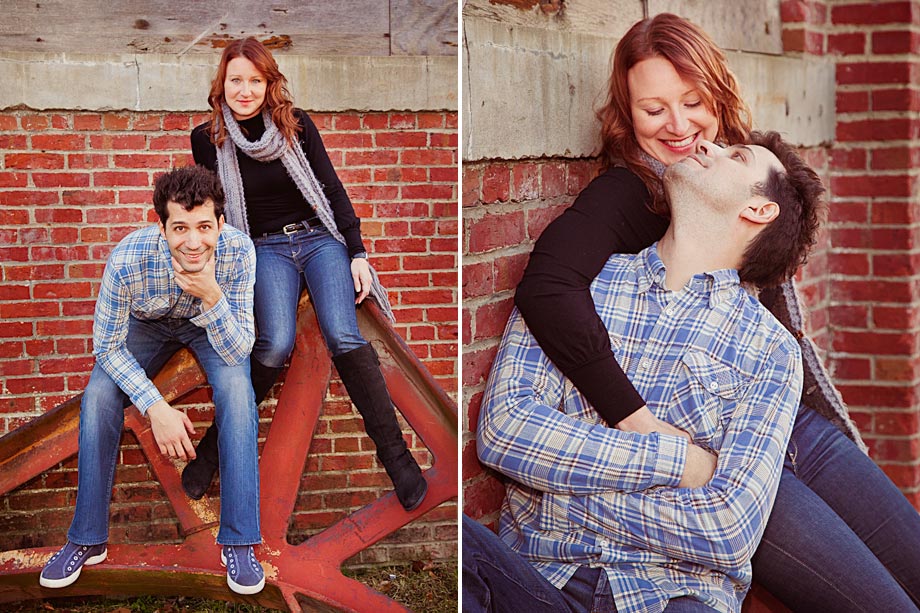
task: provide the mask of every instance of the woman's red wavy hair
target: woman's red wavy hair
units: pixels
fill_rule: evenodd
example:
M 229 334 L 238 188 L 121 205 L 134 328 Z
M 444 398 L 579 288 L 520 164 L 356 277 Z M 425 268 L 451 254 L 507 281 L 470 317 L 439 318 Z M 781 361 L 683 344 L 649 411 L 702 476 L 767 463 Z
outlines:
M 221 104 L 224 100 L 224 83 L 226 76 L 228 63 L 235 58 L 243 57 L 251 61 L 260 72 L 265 76 L 267 84 L 263 107 L 267 106 L 271 113 L 272 120 L 292 146 L 296 145 L 299 123 L 294 114 L 293 99 L 287 88 L 287 80 L 280 70 L 271 52 L 259 41 L 253 37 L 248 38 L 235 40 L 226 46 L 221 56 L 216 75 L 212 81 L 208 101 L 211 108 L 211 125 L 216 128 L 211 137 L 216 146 L 221 146 L 227 137 L 226 129 L 224 125 Z
M 641 158 L 632 118 L 627 76 L 633 66 L 646 59 L 661 57 L 671 62 L 679 75 L 697 86 L 705 105 L 717 116 L 719 128 L 716 140 L 729 144 L 744 143 L 751 131 L 751 112 L 741 97 L 736 79 L 730 70 L 723 52 L 701 28 L 684 18 L 672 14 L 665 13 L 638 22 L 631 27 L 619 42 L 613 54 L 611 74 L 605 103 L 596 113 L 601 123 L 602 159 L 606 167 L 621 161 L 641 178 L 653 197 L 652 208 L 656 213 L 667 215 L 667 208 L 661 196 L 661 182 L 657 175 Z

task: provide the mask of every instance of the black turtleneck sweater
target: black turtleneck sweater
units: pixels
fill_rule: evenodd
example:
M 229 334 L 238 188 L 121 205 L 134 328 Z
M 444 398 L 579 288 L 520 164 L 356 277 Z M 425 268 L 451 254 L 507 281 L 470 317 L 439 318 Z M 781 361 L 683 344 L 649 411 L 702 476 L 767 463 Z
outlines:
M 305 199 L 287 172 L 280 159 L 269 162 L 260 162 L 252 159 L 237 149 L 237 153 L 244 191 L 250 234 L 253 238 L 282 229 L 285 225 L 313 218 L 313 224 L 317 223 L 312 206 Z M 344 237 L 350 255 L 365 251 L 360 232 L 360 221 L 344 188 L 333 167 L 316 126 L 306 112 L 295 108 L 295 115 L 300 122 L 299 138 L 301 146 L 330 203 L 337 228 Z M 195 162 L 217 172 L 217 153 L 209 135 L 210 121 L 195 127 L 191 134 L 191 146 Z M 248 140 L 255 141 L 262 137 L 266 128 L 260 115 L 238 122 Z

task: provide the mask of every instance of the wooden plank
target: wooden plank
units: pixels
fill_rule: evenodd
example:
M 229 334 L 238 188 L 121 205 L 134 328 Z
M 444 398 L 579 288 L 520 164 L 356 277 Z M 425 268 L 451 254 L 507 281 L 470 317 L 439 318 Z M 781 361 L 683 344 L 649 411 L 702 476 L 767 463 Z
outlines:
M 391 54 L 396 55 L 455 55 L 457 51 L 457 2 L 453 0 L 390 0 L 392 25 L 391 32 Z
M 252 35 L 262 39 L 272 39 L 280 52 L 317 55 L 388 55 L 390 51 L 390 23 L 388 3 L 378 0 L 338 0 L 334 2 L 271 2 L 203 0 L 181 4 L 181 8 L 172 0 L 140 0 L 114 3 L 102 0 L 6 0 L 4 4 L 4 16 L 0 23 L 0 50 L 32 51 L 60 53 L 122 53 L 129 52 L 173 54 L 218 52 L 228 39 Z

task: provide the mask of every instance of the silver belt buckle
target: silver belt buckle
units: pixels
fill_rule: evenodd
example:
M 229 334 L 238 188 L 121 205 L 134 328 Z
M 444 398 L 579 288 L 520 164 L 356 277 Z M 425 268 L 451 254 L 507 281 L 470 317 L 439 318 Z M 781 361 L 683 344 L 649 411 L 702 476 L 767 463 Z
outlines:
M 297 232 L 302 229 L 302 225 L 301 221 L 296 223 L 288 224 L 283 227 L 282 232 L 286 235 L 290 235 Z

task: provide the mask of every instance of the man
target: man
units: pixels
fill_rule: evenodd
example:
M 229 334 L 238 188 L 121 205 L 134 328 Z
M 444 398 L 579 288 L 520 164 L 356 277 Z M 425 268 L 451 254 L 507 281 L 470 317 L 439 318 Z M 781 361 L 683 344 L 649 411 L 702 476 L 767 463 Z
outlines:
M 802 384 L 800 353 L 794 338 L 741 285 L 742 281 L 760 285 L 777 284 L 793 273 L 814 241 L 821 188 L 818 178 L 775 133 L 752 135 L 751 144 L 723 149 L 705 142 L 699 152 L 668 168 L 664 183 L 673 217 L 662 241 L 636 255 L 613 255 L 592 286 L 592 293 L 618 359 L 655 418 L 664 422 L 661 432 L 646 434 L 610 429 L 541 351 L 518 314 L 513 312 L 490 376 L 477 433 L 480 460 L 510 478 L 497 536 L 472 520 L 464 519 L 464 610 L 571 610 L 661 611 L 698 610 L 738 611 L 751 579 L 751 557 L 760 539 L 776 492 L 779 474 Z
M 152 430 L 161 453 L 183 460 L 196 457 L 189 435 L 195 431 L 185 414 L 169 406 L 150 379 L 180 347 L 188 347 L 200 362 L 212 387 L 216 421 L 220 424 L 221 504 L 220 530 L 217 537 L 231 590 L 243 594 L 257 593 L 264 585 L 264 572 L 254 556 L 252 545 L 260 543 L 257 438 L 258 420 L 250 378 L 249 356 L 254 340 L 253 297 L 255 254 L 251 239 L 223 222 L 224 194 L 216 174 L 198 166 L 175 169 L 157 179 L 153 199 L 159 223 L 130 233 L 113 249 L 106 266 L 94 314 L 93 342 L 96 362 L 81 403 L 76 509 L 65 546 L 46 563 L 39 580 L 44 587 L 61 588 L 76 582 L 83 566 L 105 561 L 111 493 L 125 409 L 129 402 L 150 419 Z

